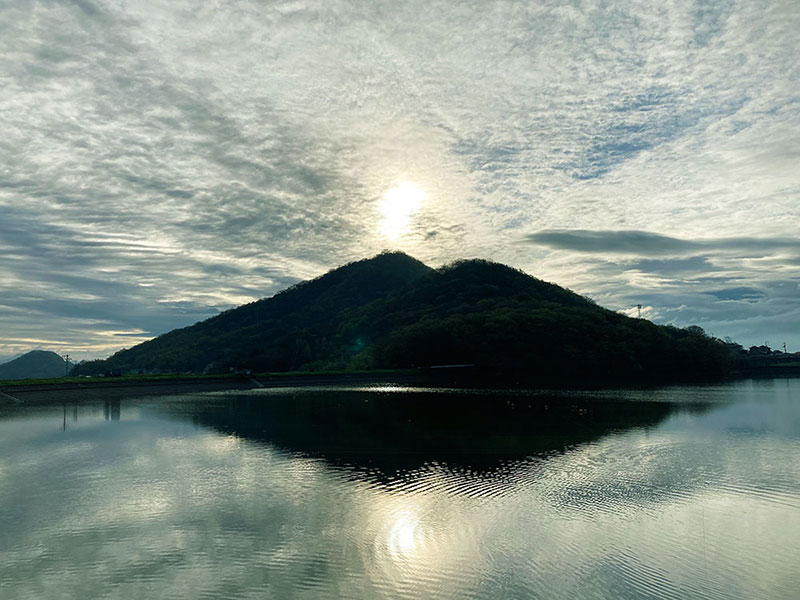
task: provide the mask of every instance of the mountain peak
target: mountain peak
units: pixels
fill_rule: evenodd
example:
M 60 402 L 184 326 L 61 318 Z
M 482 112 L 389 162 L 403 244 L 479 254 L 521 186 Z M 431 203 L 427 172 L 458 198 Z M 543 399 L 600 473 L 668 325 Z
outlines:
M 312 280 L 301 282 L 277 294 L 273 298 L 289 295 L 293 296 L 293 301 L 307 301 L 322 296 L 327 302 L 337 298 L 333 303 L 340 308 L 355 305 L 359 305 L 406 286 L 418 279 L 434 271 L 420 261 L 402 252 L 396 251 L 385 251 L 373 257 L 352 262 L 332 270 Z
M 564 288 L 540 280 L 514 268 L 484 260 L 461 260 L 436 270 L 401 252 L 386 252 L 345 265 L 312 280 L 299 283 L 273 296 L 233 309 L 195 325 L 168 333 L 115 355 L 102 364 L 79 367 L 79 372 L 88 372 L 87 367 L 124 372 L 135 370 L 167 372 L 225 372 L 231 367 L 248 368 L 258 372 L 385 368 L 455 364 L 471 364 L 478 368 L 524 373 L 528 376 L 582 378 L 684 377 L 718 368 L 727 349 L 707 339 L 684 341 L 680 332 L 614 313 Z
M 0 365 L 0 380 L 27 379 L 57 378 L 65 376 L 65 360 L 55 352 L 42 350 L 33 350 L 15 359 Z
M 403 274 L 413 277 L 433 271 L 432 269 L 417 259 L 401 251 L 385 250 L 375 256 L 348 263 L 340 267 L 333 269 L 321 277 L 326 277 L 340 271 L 348 271 L 364 269 L 393 269 L 398 270 Z

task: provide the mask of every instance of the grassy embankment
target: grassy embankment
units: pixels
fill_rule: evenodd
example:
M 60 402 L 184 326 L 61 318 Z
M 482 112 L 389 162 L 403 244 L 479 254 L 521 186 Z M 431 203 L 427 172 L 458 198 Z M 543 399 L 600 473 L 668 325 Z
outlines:
M 129 383 L 133 384 L 144 383 L 166 383 L 177 382 L 184 383 L 227 380 L 235 381 L 252 379 L 261 380 L 303 378 L 348 377 L 366 377 L 373 376 L 380 377 L 394 375 L 408 375 L 418 373 L 413 369 L 381 369 L 377 370 L 296 371 L 288 372 L 274 372 L 258 373 L 250 375 L 238 374 L 216 374 L 202 375 L 187 373 L 133 375 L 110 376 L 106 377 L 95 376 L 67 377 L 47 379 L 0 380 L 0 388 L 12 388 L 10 387 L 68 384 L 80 384 L 93 385 Z

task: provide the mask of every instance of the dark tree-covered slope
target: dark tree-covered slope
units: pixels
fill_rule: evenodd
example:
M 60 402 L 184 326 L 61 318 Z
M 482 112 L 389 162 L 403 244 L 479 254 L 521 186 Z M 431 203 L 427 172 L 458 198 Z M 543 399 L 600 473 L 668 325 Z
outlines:
M 223 371 L 232 366 L 264 371 L 427 366 L 449 364 L 470 364 L 487 372 L 546 379 L 555 377 L 576 380 L 677 379 L 723 375 L 727 367 L 728 349 L 721 343 L 704 335 L 699 328 L 686 330 L 662 326 L 609 311 L 572 292 L 503 265 L 480 260 L 462 261 L 434 270 L 401 253 L 384 253 L 374 258 L 346 265 L 310 282 L 301 283 L 272 297 L 234 309 L 185 329 L 176 330 L 100 362 L 81 366 L 81 371 Z
M 65 360 L 55 352 L 39 350 L 33 350 L 9 362 L 0 365 L 0 380 L 29 379 L 42 379 L 63 377 L 65 373 Z
M 313 280 L 301 282 L 271 297 L 238 307 L 189 327 L 175 330 L 116 354 L 104 361 L 95 361 L 82 365 L 78 372 L 87 374 L 108 371 L 127 372 L 133 370 L 173 372 L 213 370 L 222 371 L 228 366 L 247 366 L 257 359 L 274 370 L 290 370 L 302 367 L 313 361 L 329 360 L 333 355 L 332 341 L 342 320 L 372 301 L 385 297 L 430 273 L 431 269 L 419 261 L 401 253 L 383 253 L 373 258 L 345 265 Z

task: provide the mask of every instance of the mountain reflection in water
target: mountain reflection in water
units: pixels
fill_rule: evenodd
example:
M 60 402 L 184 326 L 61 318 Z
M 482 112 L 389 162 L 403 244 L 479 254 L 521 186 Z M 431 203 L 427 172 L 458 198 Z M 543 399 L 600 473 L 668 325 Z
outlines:
M 390 390 L 263 390 L 49 407 L 11 407 L 0 414 L 0 598 L 382 598 L 619 598 L 790 599 L 800 587 L 798 541 L 800 534 L 800 388 L 797 379 L 645 391 L 515 394 Z
M 173 404 L 167 409 L 173 414 L 191 418 L 195 423 L 246 439 L 273 445 L 286 451 L 324 459 L 328 464 L 344 466 L 349 471 L 365 471 L 388 477 L 431 463 L 445 463 L 470 469 L 483 470 L 532 456 L 560 452 L 581 443 L 585 443 L 612 432 L 637 427 L 651 427 L 666 417 L 675 408 L 669 403 L 612 400 L 594 401 L 590 398 L 475 391 L 422 391 L 404 388 L 380 387 L 372 389 L 340 390 L 335 389 L 263 390 L 206 397 L 202 403 L 191 401 Z

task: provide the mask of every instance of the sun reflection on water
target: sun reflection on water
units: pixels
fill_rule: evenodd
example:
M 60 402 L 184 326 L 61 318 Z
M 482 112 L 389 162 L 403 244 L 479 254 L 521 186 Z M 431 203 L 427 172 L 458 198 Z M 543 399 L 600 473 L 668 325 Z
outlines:
M 403 559 L 407 558 L 414 553 L 417 548 L 421 532 L 420 523 L 415 513 L 409 510 L 403 510 L 397 516 L 389 532 L 387 543 L 390 555 L 394 558 L 399 559 Z

